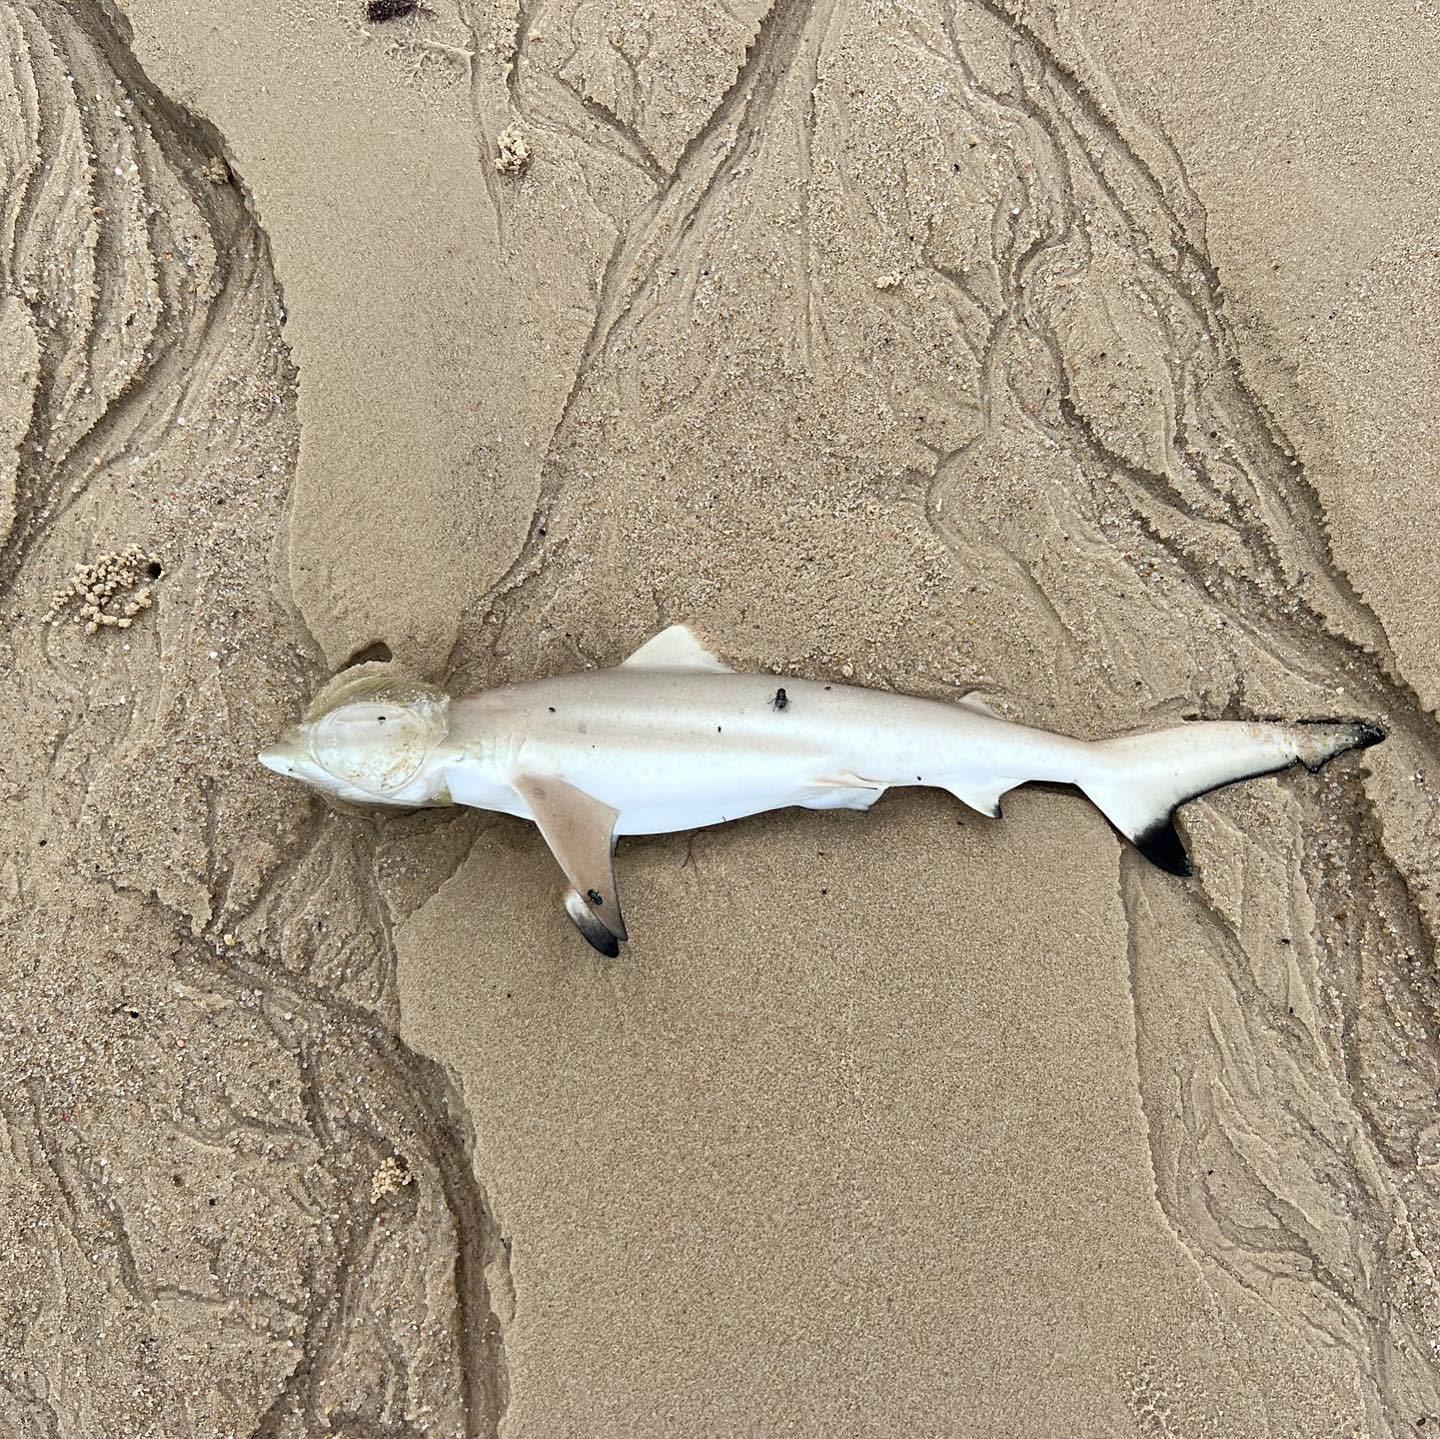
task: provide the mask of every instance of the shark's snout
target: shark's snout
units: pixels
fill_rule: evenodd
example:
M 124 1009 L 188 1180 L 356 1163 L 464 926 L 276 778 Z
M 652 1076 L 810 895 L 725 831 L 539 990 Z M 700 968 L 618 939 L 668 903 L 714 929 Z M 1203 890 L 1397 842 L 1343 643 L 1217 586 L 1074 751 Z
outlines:
M 260 751 L 258 757 L 261 764 L 272 771 L 282 775 L 294 774 L 300 749 L 300 740 L 297 732 L 292 729 L 270 745 Z

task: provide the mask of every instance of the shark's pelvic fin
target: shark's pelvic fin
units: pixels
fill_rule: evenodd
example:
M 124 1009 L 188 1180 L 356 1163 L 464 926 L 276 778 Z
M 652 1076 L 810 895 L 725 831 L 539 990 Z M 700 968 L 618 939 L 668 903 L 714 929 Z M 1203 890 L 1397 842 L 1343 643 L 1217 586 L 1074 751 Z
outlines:
M 815 780 L 813 796 L 804 800 L 803 807 L 814 810 L 835 810 L 844 809 L 862 811 L 869 810 L 885 791 L 886 786 L 873 781 L 865 780 L 851 772 Z
M 561 868 L 591 916 L 617 941 L 628 939 L 613 869 L 614 831 L 619 812 L 558 778 L 521 775 L 512 781 Z M 588 939 L 591 933 L 582 925 Z
M 721 673 L 733 673 L 733 669 L 704 645 L 686 625 L 676 624 L 658 633 L 623 661 L 621 667 L 661 670 L 707 671 Z

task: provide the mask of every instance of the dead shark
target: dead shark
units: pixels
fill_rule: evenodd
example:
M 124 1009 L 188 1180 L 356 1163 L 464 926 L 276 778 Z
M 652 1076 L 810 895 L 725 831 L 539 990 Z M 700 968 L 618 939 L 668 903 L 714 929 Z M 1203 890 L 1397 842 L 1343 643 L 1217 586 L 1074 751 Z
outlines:
M 999 817 L 1001 796 L 1030 781 L 1078 787 L 1149 861 L 1172 874 L 1189 875 L 1190 861 L 1173 822 L 1177 807 L 1222 786 L 1302 764 L 1313 772 L 1340 753 L 1377 744 L 1385 732 L 1371 723 L 1201 721 L 1107 740 L 1085 741 L 1007 721 L 973 694 L 948 702 L 830 683 L 735 672 L 681 624 L 663 630 L 617 667 L 510 685 L 462 698 L 394 673 L 338 677 L 317 696 L 301 723 L 258 756 L 267 767 L 346 801 L 406 807 L 459 804 L 520 816 L 536 823 L 570 885 L 565 908 L 592 947 L 613 958 L 628 935 L 612 865 L 617 836 L 690 830 L 784 807 L 867 810 L 888 788 L 914 785 L 945 789 L 985 816 Z

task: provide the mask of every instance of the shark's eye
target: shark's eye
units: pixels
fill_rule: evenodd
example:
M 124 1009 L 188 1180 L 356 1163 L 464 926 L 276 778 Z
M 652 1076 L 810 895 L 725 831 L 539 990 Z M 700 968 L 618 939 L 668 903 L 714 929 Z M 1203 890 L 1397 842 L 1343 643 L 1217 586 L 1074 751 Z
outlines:
M 316 761 L 329 775 L 345 784 L 375 795 L 391 794 L 407 785 L 421 770 L 430 747 L 430 728 L 422 717 L 409 710 L 396 711 L 392 705 L 382 709 L 375 704 L 362 702 L 344 705 L 326 715 L 316 726 L 311 748 Z

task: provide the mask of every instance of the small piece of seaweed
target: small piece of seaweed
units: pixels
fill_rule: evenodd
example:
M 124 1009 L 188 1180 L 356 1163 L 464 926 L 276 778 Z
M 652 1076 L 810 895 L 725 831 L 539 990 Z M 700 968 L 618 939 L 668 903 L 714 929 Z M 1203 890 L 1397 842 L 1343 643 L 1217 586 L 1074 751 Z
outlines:
M 366 19 L 372 23 L 381 23 L 405 17 L 420 9 L 419 0 L 368 0 L 366 8 Z

